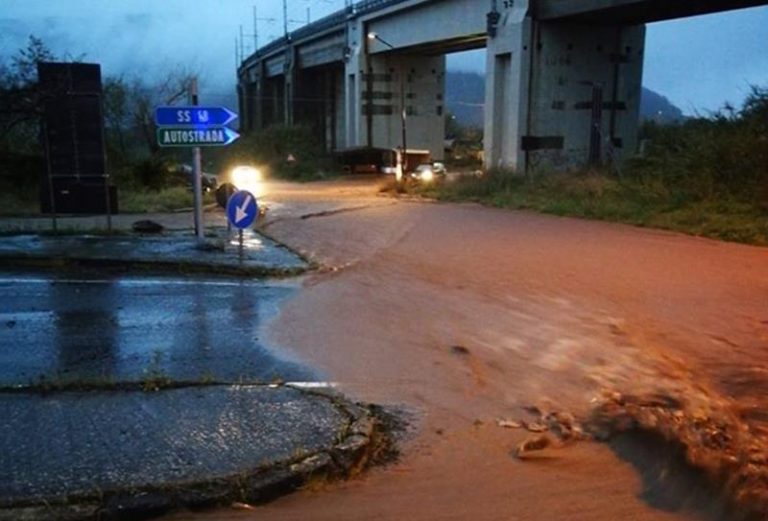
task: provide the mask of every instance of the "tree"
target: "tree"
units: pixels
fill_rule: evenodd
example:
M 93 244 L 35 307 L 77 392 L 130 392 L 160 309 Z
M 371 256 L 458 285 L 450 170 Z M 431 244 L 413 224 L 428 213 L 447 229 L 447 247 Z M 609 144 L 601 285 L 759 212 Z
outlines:
M 51 61 L 56 59 L 54 54 L 47 48 L 41 39 L 30 36 L 26 48 L 21 49 L 10 59 L 10 64 L 3 62 L 0 68 L 0 146 L 6 150 L 23 151 L 29 149 L 30 144 L 36 144 L 36 139 L 39 115 L 39 93 L 37 87 L 37 64 L 44 61 Z
M 12 58 L 12 73 L 11 77 L 12 85 L 19 87 L 34 85 L 37 81 L 37 65 L 41 62 L 46 62 L 55 61 L 56 57 L 47 47 L 41 39 L 30 34 L 28 41 L 27 47 L 19 50 L 17 54 Z
M 127 154 L 126 135 L 130 122 L 129 89 L 122 77 L 106 79 L 103 86 L 103 105 L 107 146 L 118 154 L 120 162 L 125 161 Z

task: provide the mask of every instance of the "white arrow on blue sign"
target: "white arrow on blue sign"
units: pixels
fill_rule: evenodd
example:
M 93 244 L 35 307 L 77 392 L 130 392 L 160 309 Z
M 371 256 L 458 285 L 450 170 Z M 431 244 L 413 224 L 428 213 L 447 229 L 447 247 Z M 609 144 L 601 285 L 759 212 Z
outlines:
M 199 126 L 195 127 L 161 127 L 156 130 L 158 144 L 162 147 L 190 147 L 213 146 L 225 146 L 230 144 L 238 138 L 239 134 L 227 127 L 217 126 Z
M 155 121 L 158 126 L 178 126 L 201 125 L 213 125 L 224 126 L 236 119 L 239 116 L 225 107 L 183 106 L 167 106 L 155 108 Z
M 247 228 L 253 224 L 258 214 L 258 207 L 256 199 L 253 194 L 245 190 L 241 190 L 234 193 L 229 199 L 227 203 L 227 216 L 230 223 L 235 227 L 241 229 Z

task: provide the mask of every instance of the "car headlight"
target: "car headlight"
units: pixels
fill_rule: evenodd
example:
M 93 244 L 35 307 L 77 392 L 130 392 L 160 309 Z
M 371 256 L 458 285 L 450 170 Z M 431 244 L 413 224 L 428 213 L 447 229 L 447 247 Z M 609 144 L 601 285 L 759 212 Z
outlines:
M 261 196 L 263 191 L 262 174 L 258 169 L 250 166 L 237 166 L 232 171 L 230 176 L 232 183 L 236 186 L 238 190 L 247 190 L 257 197 Z
M 420 179 L 425 182 L 429 182 L 433 181 L 434 177 L 434 173 L 433 170 L 429 169 L 427 170 L 423 170 L 420 174 Z

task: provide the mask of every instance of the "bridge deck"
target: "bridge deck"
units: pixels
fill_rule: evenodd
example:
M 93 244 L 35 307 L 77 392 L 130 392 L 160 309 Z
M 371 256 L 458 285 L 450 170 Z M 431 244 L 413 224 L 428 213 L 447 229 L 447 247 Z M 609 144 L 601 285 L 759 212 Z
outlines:
M 534 3 L 534 16 L 541 20 L 554 20 L 563 19 L 583 21 L 587 23 L 600 23 L 604 22 L 633 24 L 645 23 L 759 6 L 768 4 L 768 0 L 541 0 Z

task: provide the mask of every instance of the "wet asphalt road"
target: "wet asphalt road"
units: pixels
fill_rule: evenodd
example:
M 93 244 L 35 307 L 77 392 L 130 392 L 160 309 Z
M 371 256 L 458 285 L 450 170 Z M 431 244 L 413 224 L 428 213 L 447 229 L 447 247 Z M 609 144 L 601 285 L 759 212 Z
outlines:
M 44 381 L 64 382 L 75 381 L 111 382 L 140 381 L 149 377 L 160 376 L 182 381 L 256 382 L 317 380 L 318 376 L 309 369 L 264 346 L 259 337 L 260 326 L 277 312 L 279 304 L 296 290 L 292 282 L 259 282 L 229 279 L 172 278 L 58 274 L 47 275 L 0 272 L 0 385 L 22 385 Z

